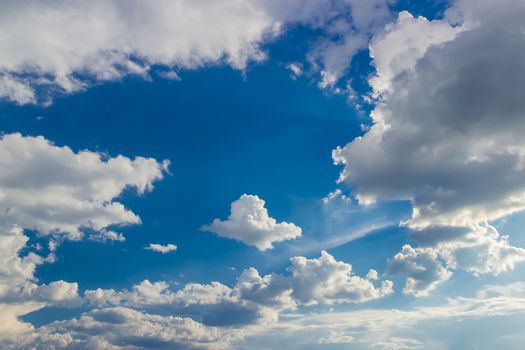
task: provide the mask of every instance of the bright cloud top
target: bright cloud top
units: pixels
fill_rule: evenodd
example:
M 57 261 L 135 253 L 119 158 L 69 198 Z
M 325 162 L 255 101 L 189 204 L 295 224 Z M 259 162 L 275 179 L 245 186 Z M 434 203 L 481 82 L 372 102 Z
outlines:
M 231 211 L 227 220 L 214 219 L 211 224 L 203 226 L 202 230 L 215 233 L 222 237 L 238 240 L 248 245 L 254 246 L 263 251 L 273 248 L 273 243 L 296 239 L 301 236 L 301 228 L 292 223 L 283 222 L 279 223 L 273 218 L 269 216 L 267 209 L 265 207 L 265 201 L 254 195 L 243 194 L 240 198 L 231 204 Z

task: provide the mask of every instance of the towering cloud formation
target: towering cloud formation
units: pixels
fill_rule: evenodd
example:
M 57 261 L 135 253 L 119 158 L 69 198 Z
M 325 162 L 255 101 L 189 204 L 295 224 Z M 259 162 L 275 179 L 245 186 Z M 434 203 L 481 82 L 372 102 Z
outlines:
M 413 236 L 426 248 L 404 249 L 392 262 L 391 271 L 399 271 L 400 266 L 419 266 L 428 273 L 408 269 L 410 278 L 405 291 L 423 294 L 437 284 L 426 281 L 430 274 L 443 281 L 450 274 L 440 270 L 461 268 L 477 273 L 498 273 L 512 268 L 516 262 L 525 260 L 525 249 L 512 247 L 488 222 L 525 209 L 525 178 L 522 173 L 525 162 L 525 143 L 522 136 L 525 131 L 525 101 L 521 93 L 525 70 L 518 60 L 525 52 L 525 27 L 522 18 L 525 13 L 525 3 L 512 1 L 474 1 L 464 0 L 448 11 L 445 19 L 431 22 L 401 12 L 397 23 L 390 26 L 370 44 L 378 74 L 370 81 L 376 95 L 380 97 L 372 114 L 373 125 L 366 134 L 333 153 L 334 161 L 345 166 L 340 179 L 351 185 L 361 203 L 368 204 L 380 199 L 410 200 L 413 206 L 413 215 L 406 225 L 416 231 Z M 424 263 L 429 253 L 427 249 L 435 249 L 444 266 Z M 459 20 L 463 25 L 459 28 L 453 25 Z M 397 43 L 396 50 L 387 49 Z M 424 290 L 416 291 L 418 285 Z

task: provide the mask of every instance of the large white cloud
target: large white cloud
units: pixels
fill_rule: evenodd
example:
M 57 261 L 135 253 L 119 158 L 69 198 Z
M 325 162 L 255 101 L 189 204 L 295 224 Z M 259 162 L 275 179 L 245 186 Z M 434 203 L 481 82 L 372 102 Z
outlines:
M 353 274 L 352 269 L 352 265 L 341 261 L 337 261 L 324 250 L 318 259 L 308 259 L 304 257 L 295 257 L 291 259 L 292 264 L 289 269 L 291 273 L 291 283 L 293 288 L 293 292 L 292 296 L 302 304 L 306 305 L 323 304 L 329 304 L 347 302 L 362 302 L 379 298 L 392 293 L 392 282 L 386 279 L 378 289 L 373 285 L 372 281 L 377 278 L 377 274 L 374 269 L 368 273 L 367 278 L 362 278 Z
M 370 81 L 379 98 L 371 116 L 373 124 L 369 131 L 344 147 L 335 150 L 333 155 L 335 162 L 345 165 L 340 179 L 349 184 L 361 203 L 369 204 L 379 200 L 409 200 L 413 207 L 412 218 L 404 224 L 418 232 L 413 236 L 427 248 L 413 250 L 423 261 L 430 248 L 445 263 L 447 269 L 463 268 L 476 274 L 489 273 L 496 274 L 511 269 L 517 262 L 525 260 L 525 250 L 511 246 L 508 240 L 487 223 L 525 209 L 525 178 L 522 173 L 525 162 L 525 144 L 522 136 L 525 131 L 525 101 L 521 95 L 525 71 L 517 62 L 525 53 L 525 26 L 521 18 L 525 13 L 525 3 L 512 1 L 465 1 L 457 1 L 454 8 L 448 11 L 445 19 L 431 22 L 402 13 L 397 23 L 387 27 L 385 32 L 372 41 L 371 48 L 378 75 Z M 423 286 L 422 295 L 432 283 L 414 280 L 415 275 L 408 271 L 413 286 Z M 442 273 L 433 274 L 441 280 L 445 280 Z
M 42 137 L 25 137 L 19 134 L 10 134 L 0 137 L 0 209 L 2 220 L 0 227 L 9 228 L 14 225 L 27 229 L 36 230 L 41 235 L 62 234 L 71 239 L 81 239 L 83 229 L 102 231 L 109 225 L 136 224 L 140 222 L 140 218 L 121 204 L 113 200 L 128 188 L 134 188 L 139 194 L 151 190 L 154 182 L 162 178 L 168 162 L 160 163 L 151 158 L 137 157 L 133 160 L 124 156 L 108 157 L 99 153 L 87 151 L 75 152 L 68 147 L 59 147 Z
M 273 218 L 269 216 L 267 209 L 265 207 L 265 201 L 254 195 L 247 195 L 245 194 L 231 204 L 231 212 L 227 220 L 214 219 L 211 224 L 203 226 L 202 230 L 216 233 L 219 236 L 237 240 L 249 245 L 255 246 L 262 251 L 273 248 L 273 242 L 280 242 L 295 239 L 301 236 L 301 228 L 292 223 L 283 222 L 279 223 Z
M 328 27 L 333 31 L 345 17 L 348 12 L 352 13 L 350 25 L 364 32 L 379 18 L 378 13 L 388 13 L 387 0 L 358 0 L 340 1 L 332 0 L 298 1 L 255 0 L 215 1 L 163 0 L 152 2 L 145 0 L 132 0 L 124 2 L 96 0 L 85 3 L 62 0 L 45 1 L 25 0 L 8 0 L 0 5 L 0 31 L 7 34 L 0 36 L 0 97 L 22 104 L 43 102 L 48 103 L 55 94 L 73 92 L 87 88 L 94 83 L 119 79 L 127 75 L 149 76 L 151 66 L 160 65 L 166 70 L 158 75 L 170 77 L 178 75 L 172 69 L 194 69 L 210 64 L 227 64 L 234 68 L 244 69 L 248 61 L 259 61 L 265 57 L 265 53 L 261 48 L 262 44 L 279 34 L 284 26 L 296 23 L 308 24 L 318 28 Z M 332 54 L 328 53 L 322 56 L 331 70 L 338 62 L 330 58 Z
M 161 348 L 166 349 L 228 349 L 227 345 L 238 336 L 235 331 L 227 331 L 205 326 L 188 318 L 149 314 L 126 308 L 118 307 L 88 311 L 78 318 L 64 321 L 57 321 L 37 329 L 27 331 L 16 338 L 4 339 L 2 345 L 3 349 L 84 349 L 88 350 Z

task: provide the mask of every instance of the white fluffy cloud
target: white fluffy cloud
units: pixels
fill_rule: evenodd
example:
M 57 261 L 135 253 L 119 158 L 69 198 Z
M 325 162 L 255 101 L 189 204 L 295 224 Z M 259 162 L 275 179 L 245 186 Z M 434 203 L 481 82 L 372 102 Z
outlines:
M 525 209 L 525 179 L 522 174 L 525 161 L 525 144 L 522 136 L 525 131 L 525 106 L 521 93 L 525 71 L 515 60 L 525 54 L 525 27 L 521 19 L 525 12 L 525 6 L 522 2 L 506 1 L 502 2 L 459 0 L 443 19 L 431 22 L 402 13 L 396 23 L 388 27 L 372 41 L 371 48 L 378 74 L 370 81 L 379 98 L 371 116 L 374 125 L 364 135 L 333 152 L 334 162 L 345 165 L 340 179 L 351 186 L 357 199 L 365 205 L 380 200 L 410 200 L 414 212 L 406 225 L 417 232 L 413 237 L 425 248 L 412 250 L 406 265 L 409 281 L 406 290 L 413 290 L 413 294 L 424 294 L 435 285 L 426 279 L 430 274 L 413 271 L 413 267 L 425 262 L 428 254 L 439 257 L 440 261 L 432 274 L 441 282 L 448 275 L 440 272 L 439 264 L 444 263 L 447 270 L 461 268 L 476 274 L 488 273 L 497 274 L 510 269 L 518 262 L 525 260 L 525 250 L 511 246 L 507 239 L 486 223 Z M 404 251 L 399 257 L 407 257 Z
M 214 219 L 211 224 L 203 226 L 202 230 L 216 233 L 219 236 L 237 240 L 249 245 L 255 246 L 262 251 L 273 248 L 273 242 L 280 242 L 295 239 L 301 236 L 301 228 L 292 223 L 283 222 L 279 223 L 273 218 L 269 216 L 267 209 L 265 207 L 265 201 L 254 195 L 247 195 L 245 194 L 231 204 L 231 211 L 227 220 Z
M 254 268 L 247 269 L 240 275 L 235 286 L 231 288 L 218 282 L 207 284 L 190 283 L 175 292 L 171 290 L 168 283 L 162 281 L 153 283 L 147 280 L 135 285 L 129 290 L 116 291 L 112 289 L 87 290 L 84 295 L 85 300 L 96 306 L 122 306 L 146 309 L 154 307 L 192 314 L 206 324 L 216 326 L 234 326 L 255 323 L 264 324 L 276 322 L 280 311 L 293 310 L 298 306 L 323 304 L 328 305 L 339 303 L 360 303 L 384 297 L 392 292 L 392 281 L 382 281 L 378 288 L 373 284 L 377 279 L 377 273 L 373 270 L 364 278 L 354 275 L 350 264 L 335 260 L 330 254 L 324 251 L 319 259 L 307 259 L 303 257 L 295 257 L 291 259 L 291 265 L 288 269 L 290 275 L 271 274 L 263 276 Z
M 177 246 L 173 244 L 168 244 L 164 245 L 160 244 L 151 243 L 146 247 L 143 249 L 149 250 L 163 254 L 170 253 L 168 252 L 173 252 L 177 250 Z
M 151 67 L 157 65 L 164 66 L 170 72 L 167 77 L 179 77 L 174 69 L 193 69 L 212 64 L 227 64 L 236 69 L 244 69 L 248 61 L 259 61 L 265 58 L 265 53 L 261 46 L 279 34 L 284 26 L 299 23 L 307 24 L 317 28 L 330 25 L 332 32 L 347 12 L 351 12 L 351 25 L 361 31 L 366 31 L 386 9 L 387 0 L 354 0 L 346 1 L 326 0 L 304 1 L 248 0 L 195 2 L 186 0 L 163 0 L 152 2 L 145 0 L 131 0 L 126 2 L 97 0 L 84 3 L 62 0 L 48 1 L 22 0 L 8 0 L 0 5 L 0 32 L 9 33 L 0 37 L 0 97 L 22 104 L 43 102 L 47 104 L 56 93 L 70 93 L 87 88 L 94 83 L 119 79 L 127 75 L 149 76 Z M 323 56 L 330 69 L 340 64 L 330 53 Z
M 96 152 L 82 151 L 76 153 L 68 147 L 59 147 L 42 137 L 25 137 L 19 134 L 8 134 L 0 138 L 0 211 L 2 215 L 2 228 L 18 225 L 23 228 L 34 230 L 43 235 L 54 234 L 62 234 L 71 239 L 79 239 L 83 236 L 82 229 L 102 231 L 109 225 L 136 224 L 140 222 L 140 218 L 121 204 L 112 200 L 128 188 L 134 188 L 139 194 L 151 190 L 154 182 L 162 178 L 168 162 L 160 163 L 151 158 L 137 157 L 133 160 L 124 156 L 108 157 Z M 113 239 L 120 240 L 117 234 Z

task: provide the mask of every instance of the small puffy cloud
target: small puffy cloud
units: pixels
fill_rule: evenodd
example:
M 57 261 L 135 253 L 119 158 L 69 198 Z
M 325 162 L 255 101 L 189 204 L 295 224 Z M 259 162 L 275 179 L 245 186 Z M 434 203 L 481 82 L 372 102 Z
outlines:
M 334 201 L 339 200 L 344 203 L 351 203 L 351 198 L 350 198 L 344 194 L 342 192 L 340 189 L 336 189 L 336 190 L 329 193 L 324 197 L 322 199 L 323 204 L 327 205 L 334 202 Z
M 84 228 L 101 232 L 93 238 L 121 240 L 120 236 L 104 230 L 111 225 L 134 224 L 141 223 L 138 216 L 113 199 L 117 197 L 127 188 L 133 188 L 140 194 L 153 189 L 153 182 L 163 178 L 163 173 L 167 168 L 169 162 L 160 163 L 151 158 L 137 157 L 133 159 L 122 156 L 108 157 L 96 152 L 85 151 L 75 152 L 68 147 L 59 147 L 42 137 L 26 137 L 16 133 L 4 135 L 0 138 L 0 212 L 3 213 L 1 226 L 8 227 L 15 225 L 37 231 L 40 235 L 63 234 L 70 239 L 80 239 Z
M 294 62 L 295 63 L 291 63 L 286 66 L 290 71 L 290 77 L 294 80 L 295 80 L 301 76 L 303 75 L 303 70 L 302 65 L 303 64 Z
M 77 283 L 69 283 L 61 280 L 39 285 L 35 273 L 37 266 L 49 260 L 38 255 L 31 251 L 22 254 L 23 250 L 29 249 L 27 243 L 29 239 L 18 226 L 8 230 L 0 230 L 0 338 L 21 332 L 31 328 L 31 326 L 19 320 L 19 317 L 47 306 L 54 305 L 71 306 L 80 303 Z
M 120 242 L 124 242 L 125 238 L 123 234 L 111 230 L 103 229 L 99 231 L 92 234 L 88 236 L 88 239 L 101 242 L 113 242 L 117 241 Z
M 151 243 L 146 247 L 144 247 L 144 249 L 149 250 L 163 254 L 176 251 L 177 250 L 177 246 L 173 244 L 169 244 L 163 245 L 161 244 Z
M 269 216 L 267 209 L 265 207 L 265 201 L 254 195 L 243 194 L 240 198 L 231 204 L 231 211 L 227 220 L 214 219 L 211 224 L 203 226 L 202 230 L 215 233 L 219 236 L 237 240 L 249 245 L 254 246 L 263 251 L 274 248 L 272 243 L 295 239 L 301 236 L 301 228 L 292 223 L 283 222 L 279 223 L 273 218 Z

